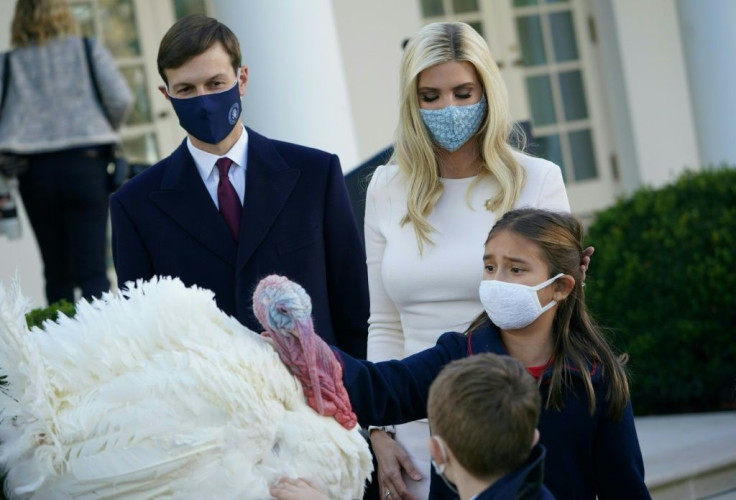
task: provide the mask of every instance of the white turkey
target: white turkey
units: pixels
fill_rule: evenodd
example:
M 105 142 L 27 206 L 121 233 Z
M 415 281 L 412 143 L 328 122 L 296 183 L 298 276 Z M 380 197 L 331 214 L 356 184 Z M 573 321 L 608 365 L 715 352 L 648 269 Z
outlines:
M 333 499 L 361 498 L 364 484 L 372 469 L 370 453 L 349 408 L 341 398 L 345 389 L 333 388 L 326 397 L 321 416 L 306 403 L 301 383 L 287 370 L 269 340 L 249 330 L 217 308 L 211 291 L 185 287 L 178 279 L 163 278 L 137 284 L 122 295 L 109 294 L 91 303 L 79 301 L 74 319 L 63 316 L 56 322 L 46 322 L 43 329 L 27 329 L 24 317 L 30 307 L 16 286 L 9 290 L 0 285 L 0 377 L 7 377 L 0 394 L 0 461 L 7 471 L 6 492 L 11 498 L 270 498 L 267 487 L 282 476 L 310 478 Z M 323 386 L 330 371 L 318 375 Z M 266 287 L 260 291 L 273 293 L 273 288 Z M 277 333 L 265 325 L 272 337 Z

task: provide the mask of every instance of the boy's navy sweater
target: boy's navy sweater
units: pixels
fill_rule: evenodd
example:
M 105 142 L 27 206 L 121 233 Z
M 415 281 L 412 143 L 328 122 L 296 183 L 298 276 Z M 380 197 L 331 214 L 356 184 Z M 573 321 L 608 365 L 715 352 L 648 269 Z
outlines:
M 591 373 L 596 399 L 596 410 L 592 416 L 588 408 L 588 400 L 582 379 L 574 376 L 571 387 L 566 390 L 563 410 L 545 409 L 550 372 L 544 374 L 540 390 L 544 401 L 539 423 L 540 443 L 548 450 L 544 483 L 557 499 L 650 499 L 644 480 L 644 467 L 634 423 L 631 403 L 627 404 L 621 419 L 616 421 L 607 417 L 608 405 L 605 399 L 607 385 L 602 377 L 600 366 L 594 364 Z M 375 363 L 354 359 L 337 350 L 343 365 L 343 380 L 355 412 L 361 425 L 392 425 L 425 418 L 429 387 L 444 365 L 452 361 L 483 352 L 508 354 L 500 338 L 497 326 L 488 323 L 468 336 L 453 332 L 443 334 L 435 346 L 405 359 Z M 429 498 L 445 499 L 456 498 L 433 473 Z

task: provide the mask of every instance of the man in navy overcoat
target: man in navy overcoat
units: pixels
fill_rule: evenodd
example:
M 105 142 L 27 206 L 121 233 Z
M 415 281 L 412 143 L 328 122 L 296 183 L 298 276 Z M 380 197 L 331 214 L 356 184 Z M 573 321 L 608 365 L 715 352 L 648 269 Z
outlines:
M 191 15 L 175 23 L 162 40 L 158 57 L 159 72 L 167 85 L 159 87 L 176 112 L 187 138 L 171 155 L 130 180 L 110 198 L 113 237 L 113 256 L 119 284 L 159 275 L 179 277 L 186 285 L 196 285 L 214 291 L 217 305 L 253 331 L 262 331 L 252 312 L 252 294 L 260 279 L 272 273 L 284 275 L 301 284 L 312 298 L 315 329 L 320 336 L 354 356 L 364 359 L 366 350 L 368 299 L 365 255 L 352 212 L 338 157 L 323 151 L 269 139 L 240 124 L 240 104 L 248 79 L 247 66 L 242 66 L 238 40 L 226 26 L 211 18 Z

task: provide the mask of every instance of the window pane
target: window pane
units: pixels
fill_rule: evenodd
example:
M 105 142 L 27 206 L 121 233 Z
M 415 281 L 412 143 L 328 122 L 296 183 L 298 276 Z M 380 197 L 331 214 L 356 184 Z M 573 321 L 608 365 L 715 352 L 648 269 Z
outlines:
M 478 0 L 454 0 L 452 1 L 454 13 L 478 12 Z
M 571 11 L 552 13 L 549 17 L 556 61 L 560 62 L 574 60 L 578 60 L 578 53 Z
M 586 119 L 588 116 L 584 89 L 581 70 L 559 73 L 559 81 L 564 105 L 565 117 L 566 121 L 572 121 L 582 119 Z
M 133 125 L 152 122 L 152 118 L 149 100 L 147 92 L 147 87 L 145 73 L 143 66 L 134 66 L 122 68 L 120 70 L 133 94 L 134 98 L 134 105 L 126 119 L 126 125 Z
M 547 61 L 544 49 L 544 45 L 540 19 L 538 15 L 528 16 L 518 17 L 516 20 L 517 25 L 518 37 L 521 43 L 522 55 L 522 59 L 525 66 L 535 66 L 545 64 Z
M 537 144 L 535 151 L 539 156 L 552 162 L 560 166 L 564 180 L 566 181 L 565 170 L 563 162 L 559 135 L 554 135 L 534 137 L 534 139 Z
M 125 153 L 125 156 L 129 163 L 134 163 L 153 164 L 157 162 L 159 158 L 158 146 L 155 134 L 149 133 L 137 137 L 127 138 L 122 141 L 122 146 Z
M 528 96 L 531 107 L 533 125 L 538 126 L 553 124 L 557 122 L 552 94 L 551 84 L 549 75 L 543 75 L 535 77 L 530 77 L 526 78 Z
M 121 58 L 141 55 L 141 51 L 138 39 L 134 10 L 132 0 L 100 0 L 100 5 L 102 32 L 106 45 L 115 58 Z
M 82 36 L 95 37 L 92 9 L 91 5 L 88 1 L 87 3 L 75 3 L 70 6 L 71 11 L 79 27 L 80 33 Z
M 428 18 L 426 17 L 444 16 L 444 9 L 442 4 L 442 0 L 421 0 L 422 12 L 423 17 Z
M 597 171 L 590 129 L 570 133 L 569 138 L 572 155 L 573 168 L 576 181 L 597 178 Z
M 180 19 L 188 15 L 198 14 L 203 15 L 207 15 L 206 7 L 204 0 L 174 0 L 174 6 L 176 19 Z
M 514 7 L 522 7 L 526 6 L 535 5 L 537 4 L 537 0 L 513 0 L 513 3 Z
M 483 31 L 482 24 L 479 20 L 475 22 L 469 22 L 468 24 L 483 37 L 484 35 Z

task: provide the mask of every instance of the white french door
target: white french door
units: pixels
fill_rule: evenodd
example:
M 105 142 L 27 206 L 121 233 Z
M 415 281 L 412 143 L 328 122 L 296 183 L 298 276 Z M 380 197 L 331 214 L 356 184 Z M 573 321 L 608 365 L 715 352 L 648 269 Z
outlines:
M 211 0 L 68 0 L 79 26 L 82 35 L 95 37 L 102 41 L 111 53 L 134 95 L 134 105 L 121 130 L 122 144 L 129 161 L 151 164 L 168 154 L 177 146 L 184 136 L 178 125 L 170 105 L 157 89 L 162 82 L 157 70 L 156 59 L 160 40 L 175 20 L 189 14 L 210 14 L 212 10 Z

